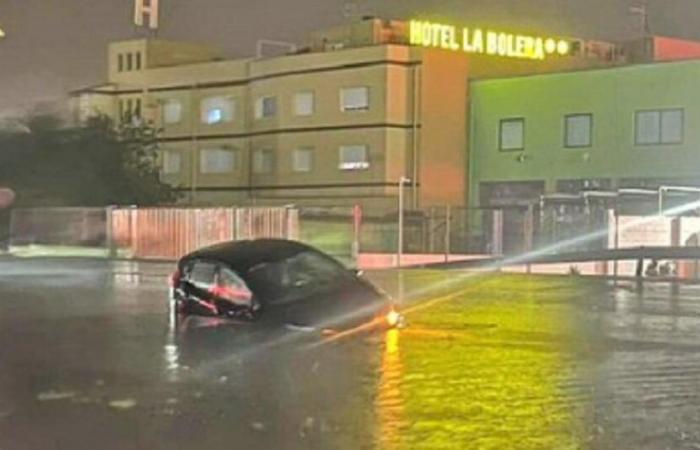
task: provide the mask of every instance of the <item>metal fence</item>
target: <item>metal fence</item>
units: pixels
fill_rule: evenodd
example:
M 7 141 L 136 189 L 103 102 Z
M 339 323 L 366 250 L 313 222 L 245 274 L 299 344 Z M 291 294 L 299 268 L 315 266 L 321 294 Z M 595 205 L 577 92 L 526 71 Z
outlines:
M 34 245 L 41 246 L 101 247 L 107 246 L 107 235 L 108 211 L 103 208 L 28 208 L 11 210 L 9 229 L 9 247 Z
M 128 208 L 112 210 L 112 245 L 117 254 L 135 258 L 174 259 L 202 247 L 225 241 L 261 238 L 281 238 L 294 239 L 298 238 L 298 216 L 295 210 L 284 208 Z
M 501 230 L 493 225 L 496 220 L 493 216 L 498 216 L 498 210 L 445 207 L 430 208 L 423 210 L 404 211 L 404 245 L 403 252 L 417 254 L 486 254 L 497 253 L 502 239 Z M 397 252 L 399 231 L 398 226 L 399 210 L 388 211 L 366 210 L 362 215 L 359 247 L 362 252 L 381 253 Z
M 10 230 L 12 247 L 39 245 L 104 249 L 108 255 L 131 258 L 174 259 L 201 247 L 224 241 L 269 237 L 293 239 L 308 243 L 352 266 L 360 253 L 392 255 L 398 253 L 399 211 L 364 209 L 357 207 L 312 207 L 290 208 L 285 207 L 169 208 L 146 208 L 128 207 L 106 208 L 62 208 L 16 209 L 12 211 Z M 438 255 L 499 253 L 503 248 L 503 217 L 502 211 L 446 207 L 415 211 L 404 211 L 404 253 Z
M 103 249 L 106 255 L 134 258 L 155 259 L 175 259 L 198 248 L 224 241 L 260 238 L 280 238 L 299 239 L 298 211 L 286 208 L 37 208 L 33 209 L 14 209 L 11 214 L 9 236 L 10 249 L 48 247 L 67 255 L 72 251 L 77 255 L 83 254 L 81 249 Z

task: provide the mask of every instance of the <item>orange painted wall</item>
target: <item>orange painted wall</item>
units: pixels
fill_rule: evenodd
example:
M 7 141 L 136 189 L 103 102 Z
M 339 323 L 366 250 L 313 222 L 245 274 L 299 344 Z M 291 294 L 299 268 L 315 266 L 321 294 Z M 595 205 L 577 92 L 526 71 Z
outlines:
M 469 64 L 467 57 L 443 50 L 424 50 L 423 55 L 420 82 L 420 98 L 419 103 L 421 123 L 420 138 L 419 179 L 421 186 L 420 207 L 443 205 L 464 206 L 468 197 L 466 175 L 468 156 L 467 152 Z

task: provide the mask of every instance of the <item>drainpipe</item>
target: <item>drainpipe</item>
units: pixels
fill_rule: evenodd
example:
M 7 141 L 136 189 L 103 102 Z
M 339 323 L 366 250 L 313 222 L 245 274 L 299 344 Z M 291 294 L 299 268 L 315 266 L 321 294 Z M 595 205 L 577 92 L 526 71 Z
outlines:
M 412 206 L 414 210 L 418 209 L 418 196 L 417 192 L 419 155 L 418 154 L 419 149 L 418 140 L 418 125 L 419 109 L 420 87 L 419 81 L 420 73 L 420 66 L 415 64 L 413 71 L 413 96 L 412 119 L 412 177 Z

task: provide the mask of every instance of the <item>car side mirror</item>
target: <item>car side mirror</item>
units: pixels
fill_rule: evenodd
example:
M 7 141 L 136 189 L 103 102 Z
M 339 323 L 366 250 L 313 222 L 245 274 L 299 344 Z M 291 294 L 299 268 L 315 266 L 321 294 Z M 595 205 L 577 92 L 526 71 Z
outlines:
M 364 271 L 360 269 L 356 268 L 352 268 L 354 269 L 350 269 L 350 270 L 354 275 L 358 277 L 362 277 L 364 275 Z

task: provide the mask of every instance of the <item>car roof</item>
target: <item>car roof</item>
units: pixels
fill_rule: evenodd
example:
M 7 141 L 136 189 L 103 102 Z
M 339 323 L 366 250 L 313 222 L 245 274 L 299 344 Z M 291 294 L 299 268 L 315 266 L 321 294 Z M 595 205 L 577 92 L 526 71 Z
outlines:
M 283 260 L 305 251 L 321 252 L 305 244 L 295 241 L 279 239 L 257 239 L 255 240 L 246 240 L 225 242 L 200 249 L 185 256 L 179 261 L 181 265 L 192 259 L 201 259 L 214 260 L 225 264 L 237 272 L 244 273 L 256 265 Z

